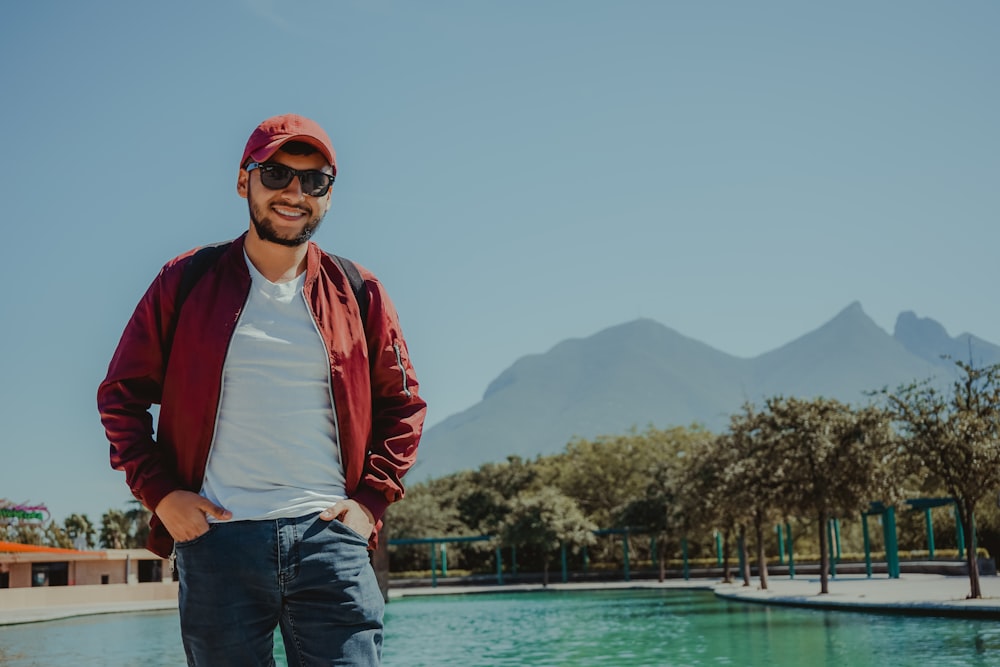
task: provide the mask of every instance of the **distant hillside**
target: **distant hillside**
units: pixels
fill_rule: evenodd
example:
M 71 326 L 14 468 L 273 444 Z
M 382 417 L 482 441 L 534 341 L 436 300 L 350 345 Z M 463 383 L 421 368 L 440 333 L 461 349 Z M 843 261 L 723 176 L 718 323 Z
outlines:
M 642 319 L 606 329 L 586 338 L 565 340 L 545 353 L 522 357 L 491 382 L 479 403 L 442 421 L 424 433 L 419 460 L 411 479 L 422 480 L 517 455 L 527 458 L 560 452 L 571 438 L 623 433 L 632 427 L 687 425 L 697 421 L 718 432 L 726 428 L 729 417 L 747 400 L 758 401 L 772 395 L 825 396 L 856 404 L 867 401 L 865 392 L 934 377 L 944 380 L 955 376 L 954 363 L 941 361 L 942 354 L 967 360 L 971 348 L 977 363 L 1000 363 L 1000 347 L 966 334 L 951 339 L 939 323 L 907 313 L 900 314 L 892 337 L 876 325 L 855 302 L 819 328 L 779 348 L 752 359 L 733 357 L 649 319 Z
M 756 396 L 791 395 L 807 397 L 824 396 L 852 403 L 865 402 L 865 392 L 928 378 L 942 374 L 941 368 L 910 352 L 866 315 L 860 304 L 854 302 L 821 327 L 775 350 L 753 359 L 755 373 L 751 385 Z
M 954 338 L 950 337 L 942 325 L 930 318 L 919 318 L 910 310 L 899 315 L 895 324 L 894 337 L 900 343 L 911 353 L 933 364 L 953 368 L 955 361 L 971 362 L 974 366 L 982 366 L 1000 363 L 1000 346 L 987 342 L 968 333 L 964 333 Z

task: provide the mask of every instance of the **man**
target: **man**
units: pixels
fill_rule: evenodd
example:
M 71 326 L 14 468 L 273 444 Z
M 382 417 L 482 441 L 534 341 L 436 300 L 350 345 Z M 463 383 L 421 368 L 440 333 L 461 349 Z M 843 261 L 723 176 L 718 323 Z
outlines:
M 325 131 L 313 121 L 294 114 L 267 119 L 251 133 L 240 163 L 236 192 L 248 201 L 250 226 L 192 280 L 195 250 L 167 262 L 148 289 L 128 323 L 98 393 L 98 404 L 110 444 L 112 467 L 124 471 L 133 494 L 154 513 L 148 547 L 164 558 L 174 552 L 179 573 L 181 630 L 190 665 L 272 665 L 273 630 L 280 626 L 289 665 L 378 664 L 381 653 L 383 601 L 367 552 L 376 542 L 379 519 L 389 504 L 402 496 L 401 478 L 414 462 L 425 410 L 393 306 L 377 279 L 367 270 L 327 254 L 309 240 L 329 208 L 337 168 L 334 149 Z M 161 405 L 155 437 L 149 407 Z

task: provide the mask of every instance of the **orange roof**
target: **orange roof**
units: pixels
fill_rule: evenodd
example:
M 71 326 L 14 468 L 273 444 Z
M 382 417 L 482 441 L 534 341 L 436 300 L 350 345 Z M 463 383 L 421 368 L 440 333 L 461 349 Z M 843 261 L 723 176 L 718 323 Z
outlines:
M 71 549 L 66 549 L 43 546 L 30 545 L 12 542 L 0 541 L 0 553 L 6 552 L 9 553 L 48 553 L 71 554 L 77 554 L 86 553 L 91 554 L 95 552 L 82 551 Z

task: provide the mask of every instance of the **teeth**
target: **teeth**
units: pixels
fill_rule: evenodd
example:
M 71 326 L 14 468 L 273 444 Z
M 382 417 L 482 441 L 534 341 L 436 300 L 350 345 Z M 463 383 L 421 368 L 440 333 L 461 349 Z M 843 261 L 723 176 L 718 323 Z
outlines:
M 279 207 L 275 207 L 274 210 L 281 215 L 291 217 L 300 217 L 304 215 L 302 211 L 295 209 L 288 209 Z

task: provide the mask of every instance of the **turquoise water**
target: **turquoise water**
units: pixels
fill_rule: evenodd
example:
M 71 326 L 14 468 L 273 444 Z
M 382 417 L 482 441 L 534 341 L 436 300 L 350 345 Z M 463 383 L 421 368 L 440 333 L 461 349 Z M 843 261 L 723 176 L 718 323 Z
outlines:
M 553 592 L 439 596 L 393 600 L 389 605 L 383 664 L 387 667 L 458 665 L 472 667 L 592 665 L 599 666 L 820 666 L 952 665 L 966 667 L 1000 665 L 1000 624 L 994 621 L 893 616 L 769 607 L 719 600 L 707 591 L 633 590 L 629 591 Z M 184 666 L 176 612 L 152 612 L 135 614 L 117 614 L 13 626 L 0 627 L 0 666 L 11 667 L 64 665 L 113 667 Z M 279 650 L 278 665 L 285 664 Z

